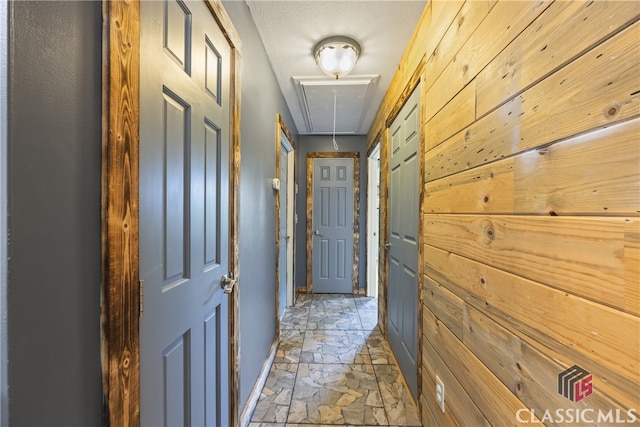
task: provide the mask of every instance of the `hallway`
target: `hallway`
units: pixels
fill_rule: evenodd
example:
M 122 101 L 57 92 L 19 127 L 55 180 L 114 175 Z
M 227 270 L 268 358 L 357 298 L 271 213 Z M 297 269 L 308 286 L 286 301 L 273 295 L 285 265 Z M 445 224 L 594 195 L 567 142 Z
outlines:
M 377 326 L 377 301 L 371 298 L 351 295 L 317 294 L 300 296 L 295 306 L 287 309 L 281 323 L 281 338 L 274 362 L 254 413 L 249 427 L 317 427 L 327 425 L 389 426 L 421 426 L 420 421 L 387 342 Z

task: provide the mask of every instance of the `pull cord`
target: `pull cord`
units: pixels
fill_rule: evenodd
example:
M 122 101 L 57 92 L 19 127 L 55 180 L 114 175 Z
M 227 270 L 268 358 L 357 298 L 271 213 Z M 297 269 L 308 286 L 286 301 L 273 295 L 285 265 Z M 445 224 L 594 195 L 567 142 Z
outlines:
M 332 140 L 334 149 L 338 152 L 339 148 L 335 137 L 336 121 L 336 110 L 337 108 L 336 93 L 334 90 L 334 107 L 333 126 L 333 136 Z

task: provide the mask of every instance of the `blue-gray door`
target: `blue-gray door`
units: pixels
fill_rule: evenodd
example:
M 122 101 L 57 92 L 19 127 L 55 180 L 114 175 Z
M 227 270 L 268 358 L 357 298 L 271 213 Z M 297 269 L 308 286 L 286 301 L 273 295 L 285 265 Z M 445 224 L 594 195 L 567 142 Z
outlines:
M 354 201 L 354 160 L 350 158 L 317 158 L 313 160 L 312 239 L 312 289 L 314 293 L 353 293 L 353 233 L 354 215 L 353 211 Z
M 223 290 L 221 277 L 229 272 L 229 191 L 230 103 L 231 48 L 204 1 L 142 1 L 141 6 L 140 176 L 140 275 L 144 283 L 144 307 L 140 321 L 141 425 L 146 426 L 229 426 L 229 358 L 228 297 Z
M 290 237 L 288 234 L 288 193 L 288 153 L 285 144 L 281 144 L 280 151 L 280 168 L 279 213 L 279 293 L 279 304 L 278 313 L 281 318 L 286 308 L 287 298 L 288 264 L 288 244 Z
M 413 395 L 417 399 L 417 389 L 418 317 L 419 292 L 418 287 L 418 226 L 419 218 L 420 125 L 419 86 L 409 98 L 391 126 L 390 157 L 390 181 L 389 196 L 390 200 L 389 229 L 390 246 L 388 251 L 389 261 L 388 294 L 388 339 L 407 383 Z

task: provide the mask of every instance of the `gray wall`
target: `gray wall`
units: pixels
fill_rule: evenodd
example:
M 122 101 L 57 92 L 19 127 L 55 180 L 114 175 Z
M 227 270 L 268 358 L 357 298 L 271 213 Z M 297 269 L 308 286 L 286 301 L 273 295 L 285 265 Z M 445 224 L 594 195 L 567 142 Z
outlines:
M 331 136 L 321 136 L 301 135 L 297 157 L 296 181 L 299 189 L 296 201 L 296 209 L 298 220 L 296 227 L 296 264 L 295 275 L 297 287 L 306 287 L 306 245 L 307 241 L 306 234 L 307 221 L 306 216 L 306 200 L 307 196 L 306 185 L 307 172 L 306 167 L 307 152 L 335 152 Z M 359 288 L 366 288 L 366 218 L 367 206 L 366 197 L 367 189 L 366 185 L 367 177 L 367 140 L 365 134 L 356 136 L 335 136 L 340 152 L 360 152 L 360 204 L 359 208 L 360 218 L 360 243 Z
M 297 132 L 285 103 L 247 6 L 243 1 L 226 1 L 224 5 L 241 37 L 243 62 L 241 79 L 242 85 L 240 203 L 240 281 L 241 315 L 240 324 L 241 344 L 241 405 L 244 406 L 266 359 L 275 335 L 276 302 L 275 201 L 277 195 L 271 187 L 271 180 L 276 174 L 275 144 L 276 114 L 280 113 L 293 136 L 297 141 Z
M 15 1 L 10 4 L 11 25 L 9 73 L 8 204 L 9 250 L 8 279 L 8 356 L 9 414 L 11 426 L 97 426 L 101 424 L 100 301 L 101 266 L 100 261 L 101 71 L 101 2 L 72 1 L 50 2 Z

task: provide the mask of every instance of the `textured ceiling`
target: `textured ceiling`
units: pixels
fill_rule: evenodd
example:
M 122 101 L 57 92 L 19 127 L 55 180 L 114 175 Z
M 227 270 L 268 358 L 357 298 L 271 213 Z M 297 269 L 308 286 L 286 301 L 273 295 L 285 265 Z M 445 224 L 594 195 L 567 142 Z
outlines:
M 334 96 L 336 103 L 336 134 L 366 134 L 377 110 L 392 79 L 424 8 L 427 1 L 417 0 L 361 0 L 339 1 L 315 0 L 246 0 L 252 15 L 281 89 L 300 134 L 329 134 L 333 132 Z M 351 74 L 337 82 L 320 71 L 312 55 L 313 46 L 324 37 L 344 34 L 355 39 L 363 46 L 360 58 Z

